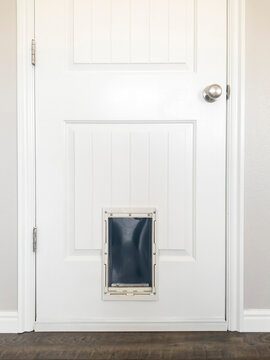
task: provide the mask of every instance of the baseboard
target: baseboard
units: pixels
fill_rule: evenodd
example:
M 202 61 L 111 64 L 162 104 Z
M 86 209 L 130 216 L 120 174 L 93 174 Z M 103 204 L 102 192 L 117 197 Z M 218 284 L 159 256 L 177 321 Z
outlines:
M 0 333 L 17 333 L 18 331 L 19 326 L 18 325 L 18 313 L 16 312 L 0 312 Z
M 198 322 L 194 321 L 176 322 L 178 321 L 168 322 L 115 322 L 110 322 L 36 322 L 34 326 L 34 330 L 38 332 L 63 331 L 91 331 L 95 332 L 100 331 L 107 331 L 111 332 L 118 331 L 227 331 L 227 323 L 224 321 L 202 321 Z
M 246 309 L 248 310 L 244 310 L 244 315 L 243 328 L 240 330 L 243 332 L 270 332 L 270 309 Z

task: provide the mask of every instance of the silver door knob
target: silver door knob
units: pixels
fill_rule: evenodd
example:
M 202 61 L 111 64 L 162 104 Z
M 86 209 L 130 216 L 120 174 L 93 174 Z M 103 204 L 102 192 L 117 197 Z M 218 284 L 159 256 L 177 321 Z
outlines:
M 222 89 L 220 85 L 216 84 L 213 84 L 206 87 L 203 92 L 203 96 L 206 101 L 210 103 L 212 103 L 214 102 L 221 97 L 222 93 Z

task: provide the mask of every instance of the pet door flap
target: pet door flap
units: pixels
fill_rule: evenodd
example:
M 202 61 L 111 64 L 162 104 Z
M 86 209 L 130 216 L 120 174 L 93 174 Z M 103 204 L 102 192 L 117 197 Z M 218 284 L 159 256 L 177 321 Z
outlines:
M 104 261 L 105 271 L 104 282 L 104 294 L 110 297 L 114 295 L 151 295 L 155 294 L 155 272 L 156 258 L 155 229 L 155 211 L 142 213 L 110 211 L 105 213 L 105 228 Z

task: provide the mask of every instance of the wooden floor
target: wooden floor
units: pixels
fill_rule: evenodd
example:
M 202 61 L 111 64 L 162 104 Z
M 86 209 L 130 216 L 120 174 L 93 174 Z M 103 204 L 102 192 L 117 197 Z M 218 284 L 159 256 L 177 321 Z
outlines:
M 179 332 L 151 333 L 146 333 L 27 333 L 18 335 L 16 334 L 0 334 L 0 360 L 13 360 L 18 359 L 22 360 L 39 359 L 63 359 L 67 360 L 72 359 L 88 359 L 103 360 L 107 359 L 122 360 L 161 360 L 196 360 L 239 359 L 246 360 L 265 359 L 270 360 L 270 333 L 258 333 L 254 334 L 214 332 Z

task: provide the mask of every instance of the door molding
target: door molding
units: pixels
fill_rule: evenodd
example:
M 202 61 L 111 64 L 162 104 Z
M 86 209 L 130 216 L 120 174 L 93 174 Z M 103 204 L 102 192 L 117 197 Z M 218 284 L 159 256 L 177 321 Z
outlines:
M 35 0 L 17 0 L 17 104 L 18 138 L 18 332 L 30 331 L 34 330 L 35 316 L 35 257 L 32 247 L 32 230 L 36 223 L 35 204 L 35 189 L 36 185 L 35 172 L 36 161 L 35 150 L 35 77 L 34 67 L 31 63 L 31 43 L 35 33 L 34 10 Z M 228 329 L 232 331 L 241 331 L 243 327 L 243 234 L 244 212 L 244 110 L 245 102 L 244 95 L 245 77 L 245 0 L 228 0 L 228 23 L 227 82 L 231 88 L 231 95 L 227 105 L 227 237 L 227 270 L 226 293 L 226 319 L 228 323 Z
M 35 319 L 35 258 L 32 245 L 32 231 L 35 224 L 35 95 L 35 78 L 33 65 L 31 63 L 31 42 L 34 37 L 34 0 L 17 0 L 17 120 L 18 128 L 17 132 L 18 162 L 18 321 L 18 332 L 32 331 Z
M 244 255 L 244 141 L 245 119 L 245 0 L 228 0 L 227 61 L 227 82 L 230 86 L 231 90 L 230 98 L 227 102 L 227 207 L 226 231 L 227 247 L 227 278 L 226 301 L 226 316 L 228 323 L 228 330 L 233 331 L 242 331 L 243 327 L 244 294 L 243 290 L 244 274 L 244 263 L 243 259 Z

